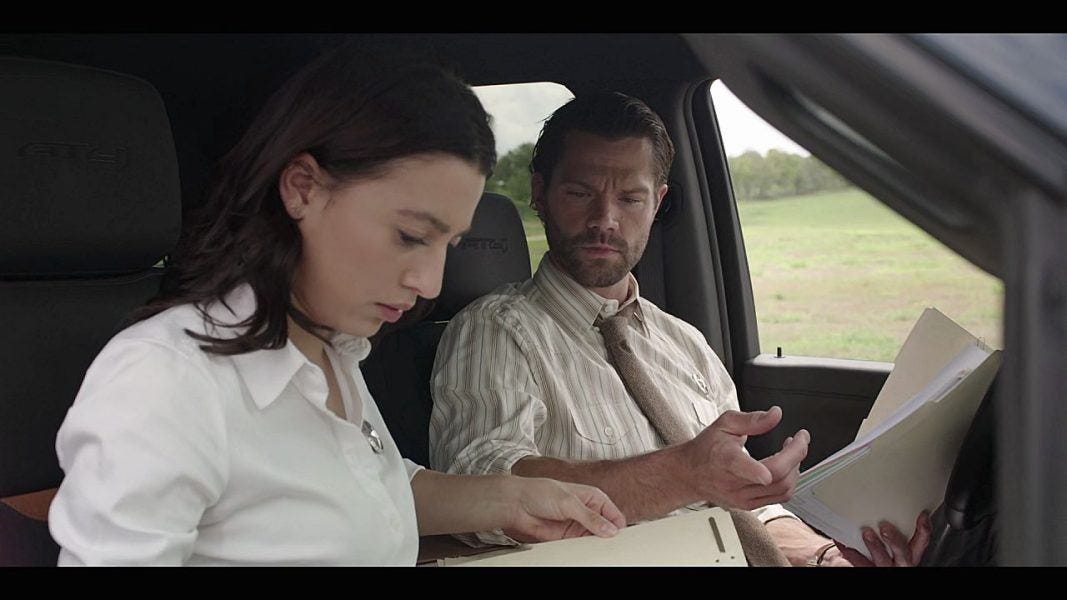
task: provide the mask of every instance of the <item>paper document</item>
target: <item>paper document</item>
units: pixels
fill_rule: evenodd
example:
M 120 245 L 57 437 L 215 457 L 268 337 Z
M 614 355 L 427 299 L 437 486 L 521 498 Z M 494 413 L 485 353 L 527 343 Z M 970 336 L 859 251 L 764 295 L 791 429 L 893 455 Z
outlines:
M 747 566 L 746 560 L 730 514 L 719 508 L 710 508 L 632 525 L 621 530 L 612 538 L 582 537 L 520 546 L 475 556 L 447 559 L 439 562 L 445 566 Z
M 862 526 L 876 527 L 883 518 L 897 526 L 909 539 L 914 532 L 916 518 L 923 509 L 934 510 L 943 500 L 945 489 L 967 430 L 1000 365 L 1001 356 L 934 309 L 927 309 L 911 332 L 895 362 L 894 368 L 853 443 L 801 474 L 794 497 L 784 506 L 812 525 L 841 542 L 867 555 L 868 551 L 859 531 Z

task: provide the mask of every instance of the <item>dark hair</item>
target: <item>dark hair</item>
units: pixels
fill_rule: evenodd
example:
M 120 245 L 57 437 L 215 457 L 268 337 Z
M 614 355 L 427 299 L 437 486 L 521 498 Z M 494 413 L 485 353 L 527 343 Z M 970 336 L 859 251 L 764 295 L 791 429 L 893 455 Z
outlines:
M 657 185 L 666 183 L 669 169 L 674 157 L 674 148 L 661 118 L 640 99 L 617 92 L 600 91 L 576 97 L 553 113 L 545 123 L 534 149 L 530 169 L 532 173 L 540 173 L 548 183 L 551 179 L 553 170 L 563 154 L 566 135 L 575 130 L 590 133 L 612 139 L 628 137 L 648 138 L 652 144 Z
M 287 316 L 320 338 L 330 329 L 314 322 L 291 304 L 291 286 L 301 253 L 301 233 L 284 208 L 278 192 L 278 178 L 292 158 L 307 151 L 329 175 L 342 181 L 378 176 L 393 160 L 425 153 L 446 153 L 473 163 L 488 177 L 496 161 L 495 144 L 487 114 L 470 88 L 457 77 L 432 64 L 371 57 L 344 46 L 327 53 L 299 71 L 273 94 L 236 146 L 222 158 L 205 203 L 181 237 L 165 290 L 131 317 L 137 322 L 174 306 L 194 302 L 206 321 L 217 325 L 205 308 L 244 282 L 251 286 L 256 300 L 255 313 L 237 325 L 248 328 L 232 339 L 217 338 L 185 330 L 210 353 L 231 354 L 284 347 L 288 336 Z

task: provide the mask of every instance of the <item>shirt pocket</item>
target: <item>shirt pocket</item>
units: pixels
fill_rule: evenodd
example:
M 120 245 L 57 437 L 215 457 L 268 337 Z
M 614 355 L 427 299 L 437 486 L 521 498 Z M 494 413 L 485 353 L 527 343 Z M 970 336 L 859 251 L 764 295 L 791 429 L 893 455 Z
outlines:
M 675 385 L 673 404 L 678 411 L 682 411 L 685 419 L 691 421 L 695 418 L 695 423 L 699 425 L 693 434 L 697 434 L 720 416 L 722 411 L 720 404 L 715 398 L 716 391 L 710 382 L 691 365 L 683 363 L 676 364 L 672 363 L 666 372 Z
M 607 446 L 613 446 L 621 444 L 628 440 L 635 430 L 635 423 L 631 408 L 625 404 L 617 402 L 602 402 L 578 407 L 572 413 L 572 419 L 577 432 L 580 437 L 588 441 Z
M 702 397 L 692 397 L 689 402 L 692 410 L 701 426 L 701 430 L 715 421 L 720 415 L 720 411 L 718 405 L 708 398 Z

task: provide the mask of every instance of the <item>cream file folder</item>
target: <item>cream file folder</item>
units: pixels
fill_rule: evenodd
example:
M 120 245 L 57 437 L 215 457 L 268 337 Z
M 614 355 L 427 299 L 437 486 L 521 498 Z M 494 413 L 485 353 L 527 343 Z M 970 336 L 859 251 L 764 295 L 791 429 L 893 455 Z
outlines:
M 921 510 L 934 510 L 942 501 L 947 482 L 966 432 L 1001 363 L 1001 356 L 934 309 L 927 309 L 909 335 L 885 384 L 855 442 L 801 474 L 794 497 L 784 505 L 807 522 L 839 541 L 867 554 L 860 532 L 862 526 L 875 527 L 882 518 L 891 522 L 910 538 L 914 532 L 915 520 Z
M 438 563 L 447 566 L 747 566 L 738 536 L 729 513 L 719 508 L 710 508 L 628 526 L 612 538 L 584 537 L 525 545 L 470 557 L 445 559 Z

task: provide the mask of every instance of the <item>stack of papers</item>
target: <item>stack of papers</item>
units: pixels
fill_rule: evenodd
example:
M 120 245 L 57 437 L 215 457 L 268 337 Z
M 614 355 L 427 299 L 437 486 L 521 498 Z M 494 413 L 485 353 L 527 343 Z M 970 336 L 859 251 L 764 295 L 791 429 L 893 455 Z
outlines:
M 898 354 L 893 370 L 853 443 L 801 474 L 794 497 L 784 506 L 829 536 L 867 555 L 868 551 L 860 533 L 863 526 L 877 528 L 881 519 L 891 522 L 910 538 L 915 528 L 915 520 L 923 509 L 932 511 L 940 505 L 960 447 L 973 418 L 1001 363 L 1001 353 L 988 347 L 935 309 L 926 309 Z

